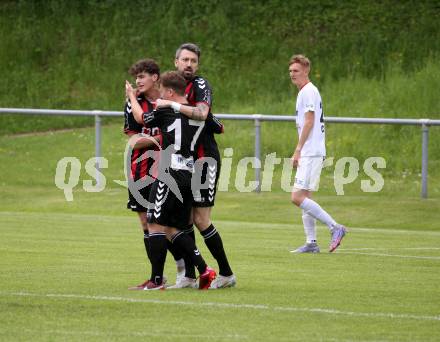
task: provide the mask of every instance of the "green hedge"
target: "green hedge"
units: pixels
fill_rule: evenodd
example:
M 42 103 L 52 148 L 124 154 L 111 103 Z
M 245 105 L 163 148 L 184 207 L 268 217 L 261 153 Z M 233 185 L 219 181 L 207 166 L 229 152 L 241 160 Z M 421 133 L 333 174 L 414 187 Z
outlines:
M 193 41 L 202 47 L 201 74 L 208 78 L 214 89 L 214 112 L 281 114 L 293 113 L 296 91 L 288 78 L 287 63 L 293 53 L 305 53 L 312 61 L 311 79 L 322 91 L 326 115 L 332 116 L 419 117 L 440 118 L 438 87 L 440 83 L 439 40 L 440 7 L 437 1 L 306 1 L 215 1 L 204 2 L 192 0 L 179 1 L 60 1 L 2 1 L 0 6 L 0 70 L 2 77 L 0 84 L 0 107 L 122 110 L 124 98 L 124 80 L 128 77 L 127 68 L 139 58 L 152 57 L 159 62 L 163 70 L 172 69 L 175 50 L 182 42 Z M 352 155 L 386 139 L 385 154 L 394 156 L 398 150 L 411 153 L 415 159 L 408 167 L 415 170 L 418 163 L 420 135 L 418 129 L 400 128 L 333 126 L 329 128 L 328 143 L 330 152 L 345 155 Z M 85 126 L 94 123 L 91 118 L 79 118 L 0 115 L 0 134 Z M 269 137 L 279 133 L 283 139 L 280 143 L 266 138 L 267 148 L 288 154 L 295 139 L 289 127 L 278 128 L 272 125 L 266 130 Z M 440 148 L 435 143 L 430 153 L 440 156 Z

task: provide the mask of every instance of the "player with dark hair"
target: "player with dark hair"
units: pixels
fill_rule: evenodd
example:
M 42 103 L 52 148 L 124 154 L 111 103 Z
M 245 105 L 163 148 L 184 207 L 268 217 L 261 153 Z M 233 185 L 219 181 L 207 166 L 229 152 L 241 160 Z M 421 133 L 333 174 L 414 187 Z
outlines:
M 155 178 L 154 171 L 157 166 L 153 159 L 148 156 L 149 153 L 159 153 L 157 152 L 151 152 L 158 149 L 153 146 L 148 146 L 145 141 L 137 140 L 137 144 L 130 149 L 131 159 L 130 167 L 127 169 L 130 182 L 144 182 L 145 185 L 139 189 L 135 189 L 129 187 L 127 208 L 138 214 L 143 232 L 145 251 L 151 263 L 149 247 L 149 235 L 147 219 L 147 207 L 146 207 L 151 189 L 152 178 Z M 157 63 L 151 59 L 144 59 L 136 62 L 130 67 L 129 72 L 136 80 L 136 102 L 142 108 L 143 112 L 151 112 L 154 108 L 154 103 L 160 95 L 157 85 L 160 77 L 160 69 Z M 137 122 L 134 117 L 132 111 L 132 103 L 128 97 L 124 109 L 124 133 L 130 137 L 137 135 L 141 135 L 156 136 L 160 134 L 160 129 L 156 126 L 146 126 L 142 123 Z M 178 271 L 184 272 L 184 264 L 181 253 L 177 252 L 172 246 L 168 246 L 178 266 Z M 128 289 L 133 290 L 142 290 L 147 284 L 148 280 L 143 283 Z
M 204 121 L 191 120 L 179 112 L 180 106 L 188 103 L 185 97 L 185 79 L 177 72 L 169 72 L 162 75 L 160 90 L 162 99 L 174 101 L 173 109 L 168 107 L 154 110 L 150 113 L 143 113 L 141 106 L 133 106 L 133 113 L 138 120 L 141 116 L 146 126 L 154 125 L 160 127 L 162 133 L 159 139 L 162 148 L 161 153 L 158 177 L 154 183 L 150 195 L 150 202 L 155 204 L 149 209 L 148 214 L 150 241 L 150 252 L 152 263 L 152 276 L 143 290 L 164 289 L 163 271 L 166 255 L 166 238 L 169 240 L 191 258 L 192 263 L 196 266 L 200 274 L 199 289 L 207 289 L 215 278 L 216 272 L 207 265 L 195 245 L 194 240 L 182 231 L 189 221 L 191 212 L 192 202 L 191 180 L 194 167 L 194 159 L 197 140 L 205 125 Z M 126 86 L 128 98 L 133 102 L 135 95 L 131 86 L 127 81 Z
M 223 125 L 211 114 L 212 98 L 212 90 L 207 80 L 196 75 L 199 65 L 201 52 L 199 47 L 192 43 L 184 43 L 177 49 L 175 57 L 175 65 L 177 70 L 186 80 L 185 94 L 189 104 L 179 106 L 180 112 L 194 120 L 209 121 L 211 129 L 205 129 L 201 135 L 197 151 L 198 164 L 202 166 L 197 175 L 205 186 L 193 188 L 194 201 L 192 214 L 194 223 L 199 230 L 209 250 L 218 263 L 219 269 L 219 275 L 211 285 L 211 289 L 235 286 L 236 280 L 228 261 L 221 237 L 211 221 L 211 211 L 214 204 L 218 179 L 220 172 L 220 154 L 213 133 L 223 133 Z M 176 287 L 184 287 L 194 276 L 194 270 L 187 264 L 185 278 L 181 278 L 180 284 L 176 284 Z M 158 98 L 157 104 L 158 108 L 169 106 L 175 108 L 178 104 Z M 195 239 L 192 224 L 184 231 Z

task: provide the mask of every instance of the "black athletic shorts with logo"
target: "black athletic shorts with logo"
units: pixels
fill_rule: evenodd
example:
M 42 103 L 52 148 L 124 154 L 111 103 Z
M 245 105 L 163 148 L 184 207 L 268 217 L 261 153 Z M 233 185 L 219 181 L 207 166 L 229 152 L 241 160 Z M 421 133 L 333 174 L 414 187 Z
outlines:
M 202 168 L 200 169 L 196 167 L 196 171 L 193 175 L 192 190 L 193 196 L 193 200 L 192 207 L 210 207 L 214 206 L 216 192 L 217 190 L 217 185 L 220 174 L 221 164 L 219 159 L 217 160 L 213 158 L 202 158 L 204 157 L 198 159 L 196 163 L 203 163 Z M 196 177 L 202 181 L 200 182 L 195 182 Z
M 131 192 L 129 188 L 128 190 L 128 194 L 129 196 L 127 204 L 127 209 L 130 209 L 135 212 L 147 212 L 148 208 L 143 205 L 144 204 L 148 205 L 151 189 L 153 184 L 150 184 L 139 190 L 139 195 L 143 197 L 141 202 L 146 202 L 144 203 L 139 203 L 139 202 Z
M 148 211 L 147 216 L 148 223 L 156 223 L 165 226 L 173 227 L 182 230 L 187 228 L 191 213 L 192 205 L 192 195 L 189 182 L 184 185 L 180 184 L 178 187 L 183 200 L 182 203 L 173 191 L 162 181 L 156 180 L 152 185 L 149 200 L 151 207 Z

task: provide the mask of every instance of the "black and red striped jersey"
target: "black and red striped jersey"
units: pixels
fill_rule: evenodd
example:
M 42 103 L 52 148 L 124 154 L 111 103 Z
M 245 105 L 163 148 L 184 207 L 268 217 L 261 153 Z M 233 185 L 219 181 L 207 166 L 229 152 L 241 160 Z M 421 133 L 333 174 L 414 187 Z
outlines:
M 148 158 L 146 153 L 149 149 L 145 148 L 141 149 L 132 150 L 131 159 L 131 171 L 130 176 L 135 181 L 144 178 L 148 175 L 155 178 L 157 170 L 157 165 L 153 158 Z M 134 134 L 144 134 L 152 136 L 160 135 L 161 132 L 159 128 L 155 126 L 146 126 L 137 122 L 133 116 L 131 103 L 127 99 L 124 109 L 124 133 L 130 136 Z M 153 111 L 154 107 L 152 103 L 141 94 L 137 99 L 144 113 L 148 113 Z M 157 150 L 155 147 L 153 150 Z
M 212 103 L 212 90 L 207 80 L 199 76 L 195 76 L 192 80 L 187 80 L 187 85 L 185 90 L 185 94 L 188 102 L 191 106 L 195 106 L 198 103 L 202 102 L 208 105 L 211 110 Z
M 187 80 L 187 85 L 185 91 L 185 95 L 190 106 L 195 106 L 199 103 L 204 103 L 209 106 L 210 112 L 206 120 L 206 126 L 199 139 L 199 143 L 197 149 L 198 158 L 205 157 L 212 157 L 219 161 L 220 157 L 218 147 L 214 137 L 214 133 L 217 134 L 223 133 L 224 127 L 222 123 L 211 113 L 212 101 L 212 90 L 207 80 L 199 76 L 195 76 L 192 80 Z

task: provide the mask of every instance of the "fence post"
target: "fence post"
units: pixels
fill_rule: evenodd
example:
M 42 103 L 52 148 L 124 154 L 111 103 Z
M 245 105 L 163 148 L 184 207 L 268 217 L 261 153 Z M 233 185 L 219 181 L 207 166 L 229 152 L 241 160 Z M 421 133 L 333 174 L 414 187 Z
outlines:
M 428 152 L 429 132 L 429 128 L 428 124 L 429 120 L 422 120 L 422 169 L 421 173 L 422 179 L 422 184 L 421 197 L 423 198 L 427 198 L 428 196 L 428 188 L 427 184 L 428 170 Z
M 97 158 L 101 157 L 101 116 L 97 113 L 95 113 L 95 158 Z M 100 164 L 97 160 L 95 164 L 96 172 L 96 176 L 97 184 L 98 188 L 101 184 L 100 179 Z M 98 111 L 93 111 L 96 112 L 100 112 Z
M 261 115 L 254 115 L 255 133 L 255 157 L 257 161 L 258 165 L 255 169 L 255 179 L 257 183 L 257 188 L 256 186 L 255 192 L 259 193 L 261 190 L 261 136 L 261 120 L 260 122 Z

